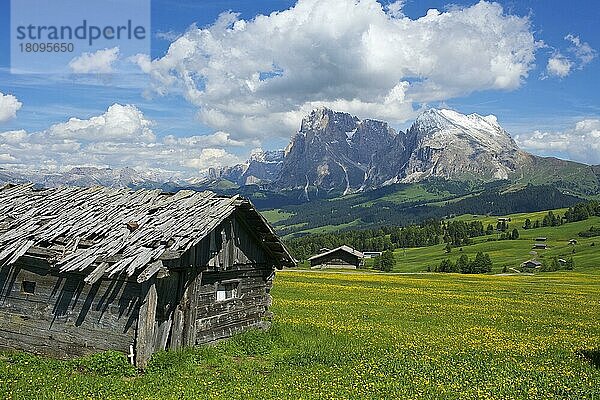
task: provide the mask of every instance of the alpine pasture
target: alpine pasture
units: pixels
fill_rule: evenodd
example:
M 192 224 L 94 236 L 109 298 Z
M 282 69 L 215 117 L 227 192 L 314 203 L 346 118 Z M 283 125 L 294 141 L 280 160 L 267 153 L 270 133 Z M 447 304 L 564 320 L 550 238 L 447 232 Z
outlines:
M 273 291 L 275 316 L 270 331 L 250 331 L 217 345 L 156 354 L 143 374 L 128 366 L 124 355 L 108 353 L 70 361 L 58 361 L 20 353 L 3 353 L 0 357 L 0 397 L 10 399 L 96 398 L 239 399 L 257 398 L 330 399 L 364 398 L 497 399 L 600 398 L 600 275 L 593 273 L 565 272 L 512 276 L 444 274 L 394 275 L 390 274 L 301 272 L 285 271 L 278 273 Z

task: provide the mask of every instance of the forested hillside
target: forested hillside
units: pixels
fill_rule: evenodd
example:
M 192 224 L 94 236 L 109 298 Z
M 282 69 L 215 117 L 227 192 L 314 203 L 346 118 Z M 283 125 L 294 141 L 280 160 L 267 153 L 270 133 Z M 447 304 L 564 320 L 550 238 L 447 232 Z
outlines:
M 498 215 L 545 210 L 568 207 L 580 202 L 580 198 L 565 194 L 550 186 L 527 186 L 518 190 L 508 190 L 504 187 L 492 186 L 480 190 L 472 194 L 467 194 L 468 188 L 460 185 L 444 188 L 438 183 L 423 188 L 427 191 L 413 201 L 410 197 L 398 200 L 390 194 L 374 198 L 372 193 L 361 195 L 347 196 L 331 200 L 314 201 L 308 204 L 284 206 L 280 209 L 290 214 L 289 218 L 277 221 L 274 225 L 281 235 L 299 236 L 305 233 L 318 233 L 318 227 L 330 226 L 332 231 L 337 226 L 351 224 L 352 228 L 372 228 L 386 226 L 406 226 L 412 224 L 419 224 L 429 219 L 440 219 L 451 216 L 469 213 Z
M 537 217 L 526 218 L 513 221 L 509 218 L 503 219 L 481 217 L 477 219 L 469 221 L 459 218 L 448 220 L 431 219 L 419 224 L 412 224 L 405 226 L 384 226 L 374 229 L 350 230 L 310 235 L 287 240 L 286 244 L 297 259 L 303 260 L 317 253 L 323 248 L 334 248 L 345 244 L 361 251 L 377 251 L 434 246 L 440 244 L 446 244 L 446 251 L 450 252 L 453 247 L 467 246 L 473 243 L 474 238 L 496 234 L 490 240 L 517 240 L 525 230 L 552 227 L 556 227 L 573 222 L 584 221 L 593 216 L 600 216 L 600 204 L 596 201 L 578 203 L 561 213 L 551 210 L 546 213 L 537 213 Z M 595 237 L 596 227 L 578 233 L 580 237 Z

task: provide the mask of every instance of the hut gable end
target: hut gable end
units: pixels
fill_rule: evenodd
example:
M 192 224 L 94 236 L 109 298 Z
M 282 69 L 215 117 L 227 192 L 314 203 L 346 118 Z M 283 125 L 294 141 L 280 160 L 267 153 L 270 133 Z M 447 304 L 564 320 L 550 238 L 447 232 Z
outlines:
M 346 245 L 343 245 L 339 247 L 314 256 L 309 259 L 312 268 L 322 267 L 345 268 L 356 268 L 360 266 L 364 258 L 364 254 Z

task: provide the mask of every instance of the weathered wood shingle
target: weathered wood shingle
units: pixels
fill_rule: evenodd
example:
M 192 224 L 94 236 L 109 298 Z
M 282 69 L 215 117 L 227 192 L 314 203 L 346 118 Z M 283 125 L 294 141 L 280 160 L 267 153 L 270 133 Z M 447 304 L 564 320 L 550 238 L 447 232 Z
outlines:
M 86 283 L 92 283 L 105 274 L 112 276 L 117 274 L 138 275 L 140 281 L 148 279 L 161 269 L 161 260 L 178 257 L 196 245 L 224 220 L 235 212 L 241 213 L 248 224 L 280 266 L 293 265 L 294 261 L 265 219 L 257 212 L 249 201 L 238 197 L 222 197 L 208 191 L 200 192 L 185 190 L 170 195 L 157 190 L 137 190 L 106 188 L 102 187 L 78 188 L 67 187 L 37 190 L 31 185 L 7 186 L 0 188 L 0 266 L 13 264 L 23 255 L 28 254 L 46 258 L 62 272 L 77 271 L 87 274 Z

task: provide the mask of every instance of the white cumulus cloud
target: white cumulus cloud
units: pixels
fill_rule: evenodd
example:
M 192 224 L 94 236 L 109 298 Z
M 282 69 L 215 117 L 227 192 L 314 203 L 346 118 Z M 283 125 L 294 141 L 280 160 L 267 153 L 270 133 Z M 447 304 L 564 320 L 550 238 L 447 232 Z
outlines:
M 563 38 L 572 45 L 567 50 L 569 56 L 564 55 L 559 51 L 555 51 L 553 55 L 549 58 L 546 69 L 546 73 L 542 75 L 542 79 L 553 77 L 564 78 L 571 74 L 574 70 L 581 70 L 595 58 L 597 57 L 597 53 L 587 42 L 583 42 L 579 37 L 572 34 L 569 34 Z
M 197 157 L 185 160 L 184 165 L 191 168 L 199 170 L 205 170 L 212 167 L 217 167 L 225 165 L 232 165 L 239 161 L 238 158 L 228 153 L 224 149 L 210 148 L 204 148 Z
M 68 65 L 72 72 L 81 74 L 96 73 L 100 74 L 111 73 L 113 72 L 113 64 L 118 60 L 120 51 L 118 46 L 113 48 L 106 48 L 92 53 L 86 52 L 71 60 Z
M 133 141 L 150 142 L 155 140 L 155 136 L 150 128 L 152 122 L 144 117 L 143 113 L 133 105 L 128 105 L 112 104 L 104 114 L 85 120 L 74 118 L 69 119 L 67 122 L 54 125 L 49 128 L 48 133 L 53 136 L 58 138 L 73 139 L 78 139 L 86 141 L 106 141 L 112 139 L 125 139 L 129 141 Z
M 128 58 L 128 62 L 129 61 L 137 65 L 143 73 L 149 73 L 151 70 L 151 60 L 149 55 L 140 53 L 135 55 Z
M 555 76 L 561 78 L 563 78 L 569 75 L 574 64 L 568 59 L 559 53 L 558 53 L 549 58 L 546 70 L 548 76 Z
M 22 107 L 22 103 L 13 95 L 9 94 L 4 94 L 0 91 L 0 123 L 5 122 L 16 117 L 16 112 Z
M 102 114 L 87 119 L 71 118 L 66 122 L 53 125 L 46 130 L 30 133 L 24 130 L 0 132 L 0 167 L 26 171 L 41 170 L 64 171 L 76 166 L 115 167 L 132 167 L 141 171 L 153 171 L 167 176 L 196 177 L 210 167 L 226 166 L 242 162 L 239 157 L 229 152 L 229 149 L 249 145 L 244 142 L 232 139 L 229 133 L 221 131 L 206 135 L 195 135 L 184 137 L 169 136 L 157 137 L 152 130 L 153 122 L 146 118 L 138 108 L 132 105 L 113 104 Z
M 531 133 L 517 136 L 514 138 L 520 146 L 526 150 L 545 155 L 549 155 L 558 154 L 565 158 L 572 160 L 590 164 L 600 164 L 600 119 L 586 119 L 578 122 L 573 126 L 563 131 L 551 132 L 537 130 Z
M 221 147 L 225 146 L 238 147 L 242 147 L 246 145 L 246 143 L 241 141 L 231 139 L 230 134 L 226 132 L 219 131 L 208 135 L 203 135 L 180 137 L 169 135 L 163 139 L 166 144 L 173 145 L 178 145 L 194 147 L 213 147 L 217 146 Z
M 402 15 L 403 1 L 397 1 L 385 7 L 375 0 L 300 0 L 288 10 L 244 20 L 234 13 L 224 13 L 211 26 L 200 28 L 194 26 L 171 44 L 165 56 L 152 61 L 151 73 L 154 89 L 158 94 L 179 93 L 199 108 L 200 121 L 216 129 L 231 132 L 234 137 L 265 139 L 275 136 L 287 137 L 298 128 L 302 115 L 317 105 L 327 105 L 362 116 L 401 122 L 413 117 L 422 103 L 444 100 L 481 90 L 511 90 L 519 87 L 532 68 L 538 44 L 534 38 L 528 18 L 506 14 L 499 4 L 482 1 L 470 7 L 453 7 L 444 12 L 430 10 L 421 18 L 411 19 Z
M 177 39 L 181 36 L 181 33 L 176 32 L 172 30 L 168 30 L 170 31 L 160 31 L 156 32 L 155 37 L 159 39 L 171 42 L 176 40 Z
M 26 131 L 24 130 L 18 130 L 14 131 L 9 131 L 0 133 L 0 140 L 1 140 L 6 143 L 17 144 L 21 142 L 26 139 L 28 135 Z
M 406 2 L 405 0 L 397 0 L 387 5 L 387 12 L 392 16 L 398 18 L 404 17 L 403 10 L 404 7 Z

